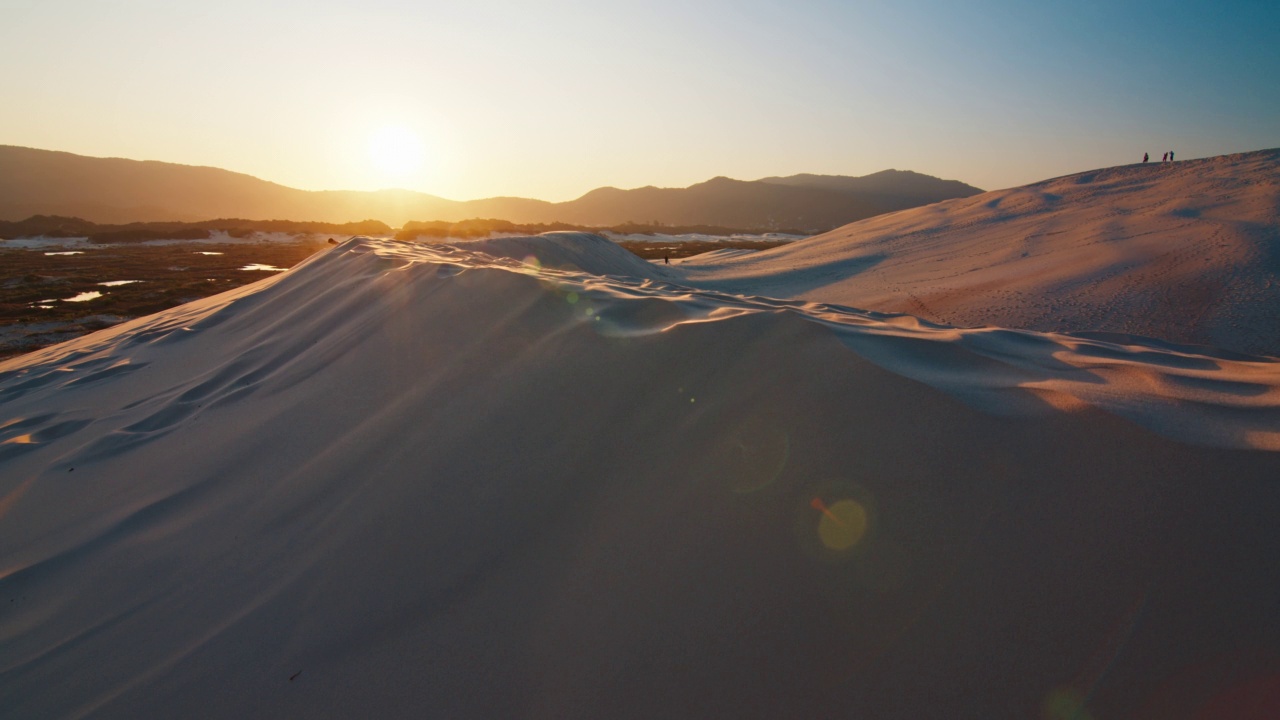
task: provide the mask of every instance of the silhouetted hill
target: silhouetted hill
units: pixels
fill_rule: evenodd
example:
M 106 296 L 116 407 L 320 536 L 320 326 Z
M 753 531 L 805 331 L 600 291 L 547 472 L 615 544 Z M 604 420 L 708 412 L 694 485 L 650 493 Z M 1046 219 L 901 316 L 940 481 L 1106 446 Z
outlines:
M 556 203 L 524 198 L 501 197 L 459 202 L 409 190 L 355 191 L 303 191 L 223 169 L 114 158 L 93 158 L 62 152 L 0 145 L 0 220 L 19 220 L 35 215 L 70 216 L 100 223 L 195 221 L 232 217 L 254 220 L 283 219 L 341 223 L 374 218 L 395 227 L 412 220 L 458 221 L 470 218 L 498 218 L 517 223 L 569 223 L 588 226 L 610 226 L 633 222 L 668 225 L 707 225 L 746 229 L 823 231 L 877 214 L 981 192 L 967 185 L 906 171 L 886 171 L 863 177 L 803 175 L 746 182 L 720 177 L 685 188 L 600 188 L 572 201 Z
M 157 221 L 194 221 L 231 217 L 259 220 L 284 219 L 336 222 L 391 218 L 397 225 L 405 218 L 436 215 L 457 203 L 421 193 L 395 190 L 372 192 L 325 191 L 316 192 L 299 190 L 227 170 L 152 161 L 86 157 L 69 153 L 0 145 L 0 220 L 18 220 L 34 215 L 73 216 L 100 223 L 119 223 Z
M 565 221 L 586 224 L 607 224 L 618 221 L 655 222 L 678 225 L 705 224 L 733 227 L 770 229 L 795 228 L 811 231 L 833 226 L 843 218 L 863 218 L 885 212 L 886 208 L 851 194 L 819 188 L 799 187 L 718 177 L 686 188 L 665 188 L 647 187 L 631 190 L 608 188 L 597 189 L 576 200 L 561 204 L 559 217 Z
M 857 195 L 869 201 L 894 210 L 904 209 L 949 199 L 967 197 L 981 193 L 983 190 L 956 180 L 945 180 L 915 172 L 890 169 L 860 177 L 802 174 L 786 177 L 765 177 L 759 182 L 797 187 L 816 188 Z

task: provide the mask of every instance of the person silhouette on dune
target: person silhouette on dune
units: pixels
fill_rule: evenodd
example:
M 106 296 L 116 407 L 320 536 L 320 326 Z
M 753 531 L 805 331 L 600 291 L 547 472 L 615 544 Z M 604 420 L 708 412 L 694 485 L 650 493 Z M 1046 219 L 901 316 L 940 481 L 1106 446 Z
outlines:
M 1147 163 L 1149 158 L 1148 153 L 1144 153 L 1143 161 L 1141 162 L 1146 163 Z

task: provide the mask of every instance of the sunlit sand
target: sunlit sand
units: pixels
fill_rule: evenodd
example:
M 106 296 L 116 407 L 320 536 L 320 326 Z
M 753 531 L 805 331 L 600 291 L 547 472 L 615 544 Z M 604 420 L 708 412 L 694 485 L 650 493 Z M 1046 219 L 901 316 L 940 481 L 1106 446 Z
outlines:
M 1276 228 L 1280 223 L 1280 149 L 1165 164 L 1138 164 L 1091 171 L 876 217 L 846 226 L 807 241 L 756 254 L 709 254 L 682 261 L 684 281 L 702 287 L 906 313 L 935 322 L 967 326 L 987 325 L 1048 331 L 1112 332 L 1280 356 L 1280 283 L 1276 279 Z

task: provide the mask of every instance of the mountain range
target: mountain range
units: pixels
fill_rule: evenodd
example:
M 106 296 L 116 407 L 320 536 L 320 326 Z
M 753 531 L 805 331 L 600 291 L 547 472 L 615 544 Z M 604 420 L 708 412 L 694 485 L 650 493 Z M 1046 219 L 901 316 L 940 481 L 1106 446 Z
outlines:
M 218 168 L 116 158 L 94 158 L 71 153 L 0 145 L 0 220 L 20 220 L 36 214 L 70 216 L 103 223 L 150 221 L 196 221 L 230 217 L 260 220 L 277 219 L 341 222 L 375 219 L 396 227 L 413 220 L 457 221 L 472 218 L 495 218 L 521 223 L 563 222 L 602 227 L 631 222 L 676 225 L 706 225 L 757 230 L 824 231 L 871 216 L 983 192 L 973 186 L 909 171 L 887 170 L 861 177 L 804 174 L 747 181 L 719 177 L 684 188 L 597 188 L 576 199 L 559 203 L 507 196 L 460 202 L 409 190 L 349 191 L 306 191 Z

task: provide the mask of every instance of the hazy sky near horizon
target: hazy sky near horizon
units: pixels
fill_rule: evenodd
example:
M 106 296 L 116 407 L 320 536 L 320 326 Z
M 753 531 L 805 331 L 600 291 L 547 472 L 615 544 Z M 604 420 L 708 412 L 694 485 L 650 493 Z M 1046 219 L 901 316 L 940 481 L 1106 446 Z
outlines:
M 804 172 L 861 175 L 888 168 L 908 169 L 995 189 L 1176 150 L 1179 159 L 1280 146 L 1280 3 L 1236 0 L 1169 2 L 1122 0 L 1032 3 L 1017 0 L 723 1 L 296 0 L 0 0 L 0 144 L 222 167 L 305 189 L 409 188 L 455 199 L 510 195 L 565 201 L 596 187 L 685 186 L 718 175 L 747 179 Z M 418 167 L 395 159 L 421 153 Z

